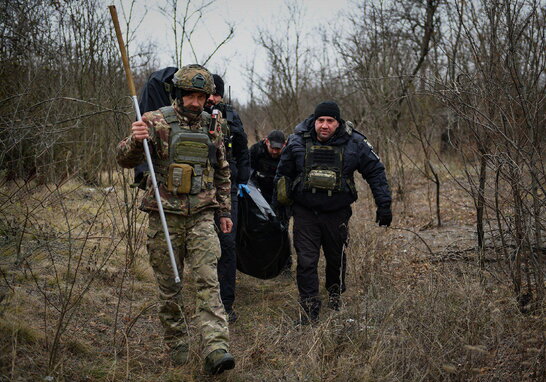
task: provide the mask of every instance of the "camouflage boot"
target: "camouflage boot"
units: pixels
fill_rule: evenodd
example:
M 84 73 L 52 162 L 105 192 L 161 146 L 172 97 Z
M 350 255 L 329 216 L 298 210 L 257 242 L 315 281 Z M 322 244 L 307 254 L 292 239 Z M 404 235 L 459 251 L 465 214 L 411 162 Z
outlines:
M 186 364 L 189 358 L 189 345 L 187 344 L 180 344 L 175 347 L 171 349 L 170 355 L 172 361 L 175 366 L 180 366 Z
M 205 362 L 204 368 L 207 373 L 211 375 L 215 375 L 220 374 L 227 370 L 233 369 L 235 365 L 235 362 L 233 357 L 230 353 L 223 349 L 218 349 L 213 351 L 206 357 Z

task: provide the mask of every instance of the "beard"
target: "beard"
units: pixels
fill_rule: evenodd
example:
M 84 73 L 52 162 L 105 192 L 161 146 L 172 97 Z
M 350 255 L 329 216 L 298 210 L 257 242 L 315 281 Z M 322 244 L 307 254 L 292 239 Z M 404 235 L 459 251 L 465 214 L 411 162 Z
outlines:
M 198 114 L 202 114 L 200 113 L 204 110 L 203 109 L 202 107 L 195 107 L 191 106 L 187 107 L 186 106 L 182 106 L 183 111 L 185 111 L 189 113 Z
M 177 100 L 175 105 L 181 115 L 187 117 L 189 120 L 194 121 L 198 119 L 203 111 L 203 108 L 201 107 L 188 106 L 188 107 L 184 106 L 182 102 L 178 100 Z
M 197 120 L 200 116 L 203 111 L 203 108 L 187 107 L 181 106 L 181 114 L 185 116 L 191 120 Z

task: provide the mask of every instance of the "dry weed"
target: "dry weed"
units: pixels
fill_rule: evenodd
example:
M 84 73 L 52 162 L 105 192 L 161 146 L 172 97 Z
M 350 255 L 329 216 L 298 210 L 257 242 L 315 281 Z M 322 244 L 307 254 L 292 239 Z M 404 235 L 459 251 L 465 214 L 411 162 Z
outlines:
M 396 204 L 394 227 L 386 230 L 373 225 L 373 203 L 364 188 L 360 199 L 355 205 L 348 248 L 347 292 L 343 296 L 343 307 L 338 313 L 323 307 L 318 325 L 301 327 L 294 324 L 299 315 L 297 290 L 294 275 L 263 281 L 238 273 L 236 308 L 240 319 L 231 326 L 231 349 L 237 361 L 236 369 L 215 379 L 222 381 L 536 381 L 544 376 L 544 316 L 521 315 L 509 289 L 510 283 L 494 264 L 484 273 L 472 259 L 472 252 L 466 252 L 468 258 L 453 256 L 453 252 L 468 247 L 472 233 L 467 206 L 469 201 L 451 187 L 446 187 L 444 228 L 437 228 L 429 224 L 432 216 L 423 195 L 425 185 L 417 177 L 405 202 L 415 206 L 403 215 Z M 43 190 L 26 191 L 11 203 L 4 198 L 5 214 L 11 217 L 0 224 L 2 236 L 2 296 L 0 316 L 1 380 L 40 380 L 49 374 L 61 381 L 206 381 L 198 337 L 193 339 L 189 364 L 178 369 L 171 365 L 162 341 L 162 334 L 156 314 L 156 285 L 139 236 L 131 254 L 123 236 L 128 228 L 121 188 L 109 193 L 85 190 L 76 183 L 67 183 L 52 196 Z M 185 272 L 186 313 L 190 319 L 194 309 L 192 275 Z M 59 352 L 51 368 L 51 354 L 56 325 L 66 322 L 58 345 Z M 138 214 L 132 224 L 138 230 L 145 226 L 144 216 Z M 70 314 L 70 321 L 61 320 L 65 301 L 73 302 L 63 311 Z M 3 189 L 1 195 L 12 195 L 14 191 Z M 72 300 L 67 295 L 71 285 L 73 289 Z M 64 209 L 54 208 L 61 201 Z M 25 217 L 24 211 L 34 211 Z

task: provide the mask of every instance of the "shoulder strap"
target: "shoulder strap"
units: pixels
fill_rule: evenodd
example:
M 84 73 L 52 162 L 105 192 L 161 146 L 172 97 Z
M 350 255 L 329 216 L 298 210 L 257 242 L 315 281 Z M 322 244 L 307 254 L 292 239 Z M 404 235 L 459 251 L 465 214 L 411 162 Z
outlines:
M 307 156 L 312 145 L 313 144 L 311 134 L 308 130 L 307 132 L 303 133 L 303 138 L 305 142 L 306 146 L 306 151 L 305 158 L 307 161 Z
M 166 106 L 159 109 L 163 115 L 165 120 L 169 125 L 173 133 L 180 131 L 180 128 L 178 118 L 174 110 L 173 106 Z
M 304 185 L 304 181 L 306 177 L 307 168 L 308 162 L 310 159 L 309 157 L 310 153 L 310 149 L 313 143 L 310 131 L 305 131 L 302 135 L 305 143 L 304 162 L 304 170 L 296 176 L 292 185 L 292 190 L 298 189 L 303 190 Z
M 345 121 L 345 130 L 348 135 L 351 136 L 354 130 L 354 125 L 352 121 Z
M 348 133 L 350 136 L 354 135 L 357 137 L 363 137 L 366 141 L 367 139 L 367 137 L 361 131 L 357 130 L 353 122 L 349 121 L 346 121 L 346 129 Z

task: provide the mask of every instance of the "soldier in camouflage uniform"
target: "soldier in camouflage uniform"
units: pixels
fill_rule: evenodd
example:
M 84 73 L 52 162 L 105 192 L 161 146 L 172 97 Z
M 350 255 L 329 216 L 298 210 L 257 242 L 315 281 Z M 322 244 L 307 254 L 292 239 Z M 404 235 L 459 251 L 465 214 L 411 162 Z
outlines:
M 143 114 L 142 120 L 133 123 L 131 135 L 119 143 L 117 150 L 117 161 L 122 167 L 131 168 L 143 162 L 144 156 L 143 139 L 148 139 L 161 199 L 181 276 L 185 262 L 191 267 L 197 285 L 196 320 L 203 339 L 203 354 L 205 358 L 205 370 L 212 374 L 218 374 L 234 367 L 234 360 L 228 351 L 229 332 L 225 314 L 220 298 L 216 268 L 220 253 L 219 240 L 214 228 L 215 214 L 218 219 L 221 232 L 231 232 L 232 224 L 230 217 L 230 174 L 220 127 L 203 108 L 206 100 L 214 91 L 214 83 L 210 71 L 199 65 L 188 65 L 177 71 L 173 79 L 173 106 Z M 175 364 L 184 364 L 188 358 L 187 325 L 184 315 L 181 285 L 175 283 L 152 184 L 149 178 L 140 209 L 149 213 L 148 248 L 151 263 L 158 283 L 160 295 L 159 318 L 165 330 L 165 340 Z

